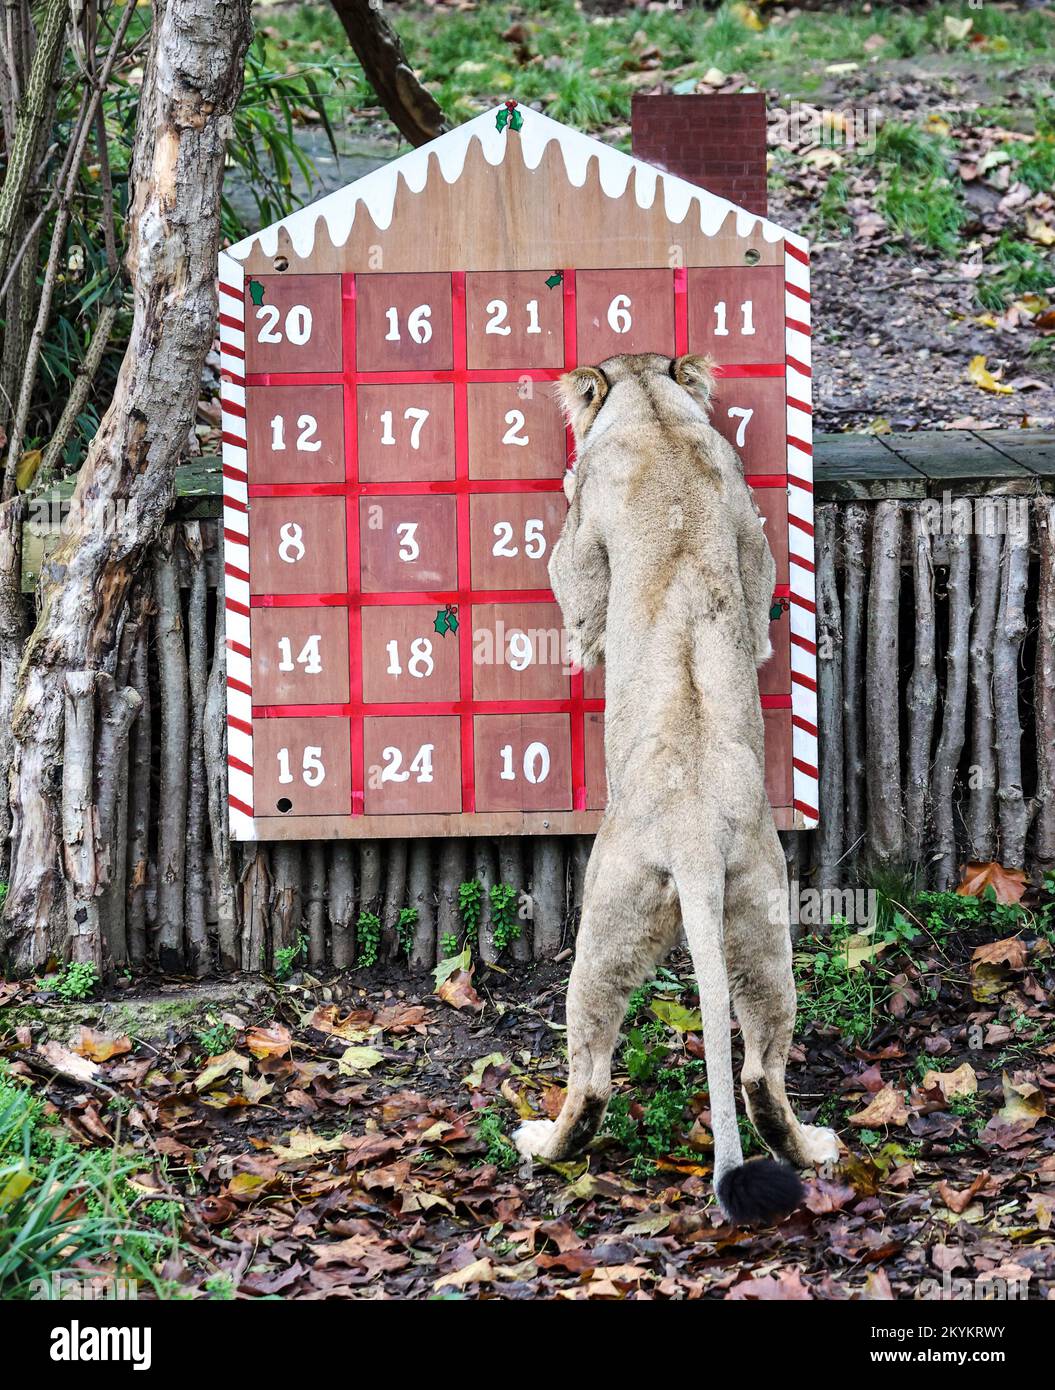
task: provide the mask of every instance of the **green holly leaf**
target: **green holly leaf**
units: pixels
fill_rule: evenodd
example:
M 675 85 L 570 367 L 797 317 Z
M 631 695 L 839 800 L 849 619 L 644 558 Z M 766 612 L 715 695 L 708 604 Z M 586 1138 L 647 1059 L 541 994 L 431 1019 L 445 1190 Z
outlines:
M 563 282 L 563 272 L 556 271 L 545 280 L 545 285 L 550 288 L 559 287 Z
M 446 615 L 447 630 L 453 633 L 457 633 L 459 624 L 457 613 L 451 612 Z
M 444 635 L 448 629 L 448 615 L 442 610 L 437 613 L 434 622 L 434 630 L 437 634 Z
M 509 120 L 510 112 L 504 108 L 497 113 L 496 122 L 496 129 L 500 132 L 504 130 Z
M 264 287 L 263 283 L 255 279 L 250 279 L 249 284 L 249 291 L 252 302 L 256 306 L 262 305 L 264 297 Z
M 518 109 L 513 109 L 509 123 L 510 129 L 516 132 L 521 130 L 523 123 L 523 117 Z
M 771 621 L 774 621 L 780 618 L 782 611 L 782 605 L 778 602 L 774 602 L 771 607 L 769 616 Z

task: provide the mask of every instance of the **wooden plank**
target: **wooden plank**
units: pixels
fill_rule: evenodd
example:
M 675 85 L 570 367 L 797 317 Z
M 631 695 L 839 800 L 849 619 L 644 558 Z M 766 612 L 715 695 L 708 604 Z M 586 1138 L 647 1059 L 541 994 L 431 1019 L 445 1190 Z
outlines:
M 883 437 L 884 444 L 933 483 L 938 483 L 945 487 L 962 482 L 971 491 L 971 485 L 1000 482 L 1027 481 L 1035 476 L 1026 466 L 996 449 L 986 438 L 970 431 L 949 430 L 939 431 L 892 433 Z
M 988 431 L 982 436 L 990 445 L 1042 478 L 1055 480 L 1055 431 L 1043 431 L 1027 429 L 1003 429 Z
M 429 815 L 425 814 L 360 816 L 332 815 L 313 815 L 290 818 L 257 815 L 256 820 L 261 840 L 346 839 L 377 839 L 430 836 L 462 836 L 594 834 L 601 823 L 602 811 L 520 812 L 494 812 L 484 816 L 476 814 Z M 780 831 L 803 827 L 792 807 L 773 807 L 776 826 Z
M 879 436 L 861 434 L 837 433 L 815 435 L 814 446 L 815 486 L 818 497 L 833 500 L 875 500 L 888 497 L 921 498 L 926 495 L 926 477 L 910 463 L 888 448 Z

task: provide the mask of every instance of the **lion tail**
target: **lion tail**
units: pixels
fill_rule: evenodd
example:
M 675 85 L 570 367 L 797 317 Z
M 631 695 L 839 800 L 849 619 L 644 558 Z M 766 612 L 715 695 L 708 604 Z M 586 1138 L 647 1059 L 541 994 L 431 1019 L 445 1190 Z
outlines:
M 798 1207 L 805 1194 L 797 1173 L 788 1165 L 768 1157 L 744 1162 L 737 1117 L 730 1031 L 731 1016 L 729 986 L 722 941 L 720 911 L 715 909 L 713 885 L 696 880 L 691 887 L 679 885 L 683 919 L 699 984 L 714 1151 L 714 1183 L 721 1211 L 731 1223 L 769 1224 Z

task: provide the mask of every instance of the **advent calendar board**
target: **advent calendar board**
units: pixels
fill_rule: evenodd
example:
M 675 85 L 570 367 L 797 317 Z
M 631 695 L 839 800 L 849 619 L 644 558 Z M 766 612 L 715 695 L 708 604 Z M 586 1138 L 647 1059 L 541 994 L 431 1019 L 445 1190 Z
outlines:
M 774 657 L 759 673 L 767 736 L 767 786 L 781 828 L 815 825 L 817 800 L 808 256 L 801 237 L 528 110 L 510 104 L 488 113 L 222 253 L 219 267 L 223 421 L 225 588 L 231 833 L 236 839 L 593 832 L 605 806 L 603 673 L 572 669 L 546 569 L 566 511 L 561 479 L 573 456 L 553 388 L 563 371 L 623 352 L 710 353 L 720 369 L 713 424 L 738 448 L 778 564 L 771 619 Z

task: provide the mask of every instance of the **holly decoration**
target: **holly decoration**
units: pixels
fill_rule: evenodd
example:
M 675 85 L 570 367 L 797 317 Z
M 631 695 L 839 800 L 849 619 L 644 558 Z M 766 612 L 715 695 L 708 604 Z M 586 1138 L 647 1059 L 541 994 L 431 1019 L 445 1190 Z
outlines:
M 434 622 L 434 630 L 437 634 L 444 635 L 448 632 L 457 634 L 459 622 L 455 605 L 447 604 L 444 609 L 438 610 Z
M 790 607 L 788 598 L 774 596 L 769 615 L 771 621 L 778 620 L 782 615 L 782 613 L 788 611 Z
M 515 132 L 520 131 L 523 125 L 523 117 L 517 108 L 519 104 L 515 101 L 505 101 L 504 109 L 498 112 L 496 118 L 496 129 L 500 132 L 508 128 Z
M 250 279 L 248 288 L 252 302 L 256 306 L 262 305 L 264 297 L 264 287 L 263 283 L 255 279 Z
M 563 271 L 556 271 L 545 280 L 545 285 L 550 288 L 559 287 L 563 282 Z

